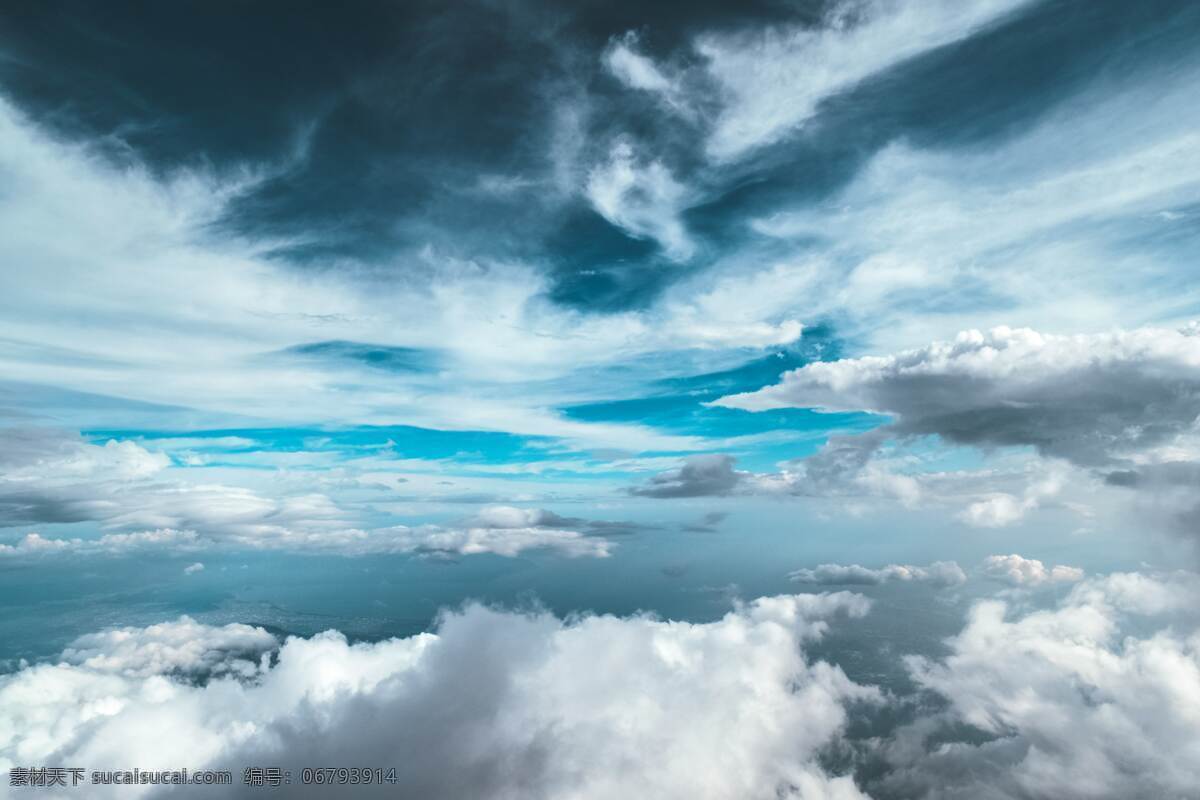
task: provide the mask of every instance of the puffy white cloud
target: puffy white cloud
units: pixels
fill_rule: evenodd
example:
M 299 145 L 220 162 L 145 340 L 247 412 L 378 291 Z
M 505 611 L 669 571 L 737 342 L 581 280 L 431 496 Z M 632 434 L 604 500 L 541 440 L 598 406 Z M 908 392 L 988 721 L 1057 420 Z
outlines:
M 845 593 L 759 598 L 706 625 L 663 621 L 648 617 L 583 617 L 564 622 L 546 613 L 515 614 L 473 606 L 442 617 L 436 633 L 354 645 L 335 632 L 286 640 L 271 663 L 261 660 L 251 681 L 248 673 L 215 674 L 202 683 L 172 677 L 192 665 L 211 671 L 231 649 L 256 650 L 271 638 L 261 629 L 199 626 L 187 621 L 89 638 L 61 663 L 32 666 L 0 679 L 0 761 L 4 767 L 54 759 L 95 768 L 122 765 L 224 765 L 277 764 L 293 769 L 293 796 L 326 796 L 328 787 L 301 787 L 295 780 L 302 765 L 341 763 L 395 765 L 404 792 L 423 797 L 784 797 L 862 799 L 850 777 L 828 775 L 817 759 L 844 728 L 849 703 L 879 701 L 877 691 L 854 684 L 835 666 L 806 660 L 802 644 L 821 637 L 834 614 L 865 614 L 867 600 Z M 120 787 L 121 796 L 146 795 L 150 787 Z
M 480 527 L 497 528 L 517 528 L 561 525 L 565 522 L 564 518 L 547 510 L 538 508 L 520 508 L 511 506 L 491 505 L 483 508 L 475 515 L 474 520 Z
M 1075 582 L 1083 579 L 1084 573 L 1080 568 L 1062 565 L 1058 565 L 1048 568 L 1042 561 L 1035 559 L 1028 559 L 1016 554 L 989 556 L 984 563 L 985 573 L 991 577 L 1006 581 L 1014 585 L 1040 585 L 1045 583 Z
M 249 677 L 255 675 L 262 665 L 260 656 L 276 649 L 279 643 L 274 636 L 261 628 L 236 623 L 217 627 L 202 624 L 184 615 L 175 621 L 138 628 L 125 627 L 78 637 L 62 654 L 60 662 L 77 666 L 93 672 L 117 674 L 132 678 L 179 674 L 204 677 L 229 673 Z
M 823 585 L 877 585 L 893 581 L 906 582 L 927 582 L 936 586 L 949 587 L 961 585 L 967 580 L 966 574 L 955 561 L 938 561 L 925 566 L 891 564 L 875 569 L 864 567 L 860 565 L 822 564 L 814 568 L 803 568 L 789 573 L 789 578 L 796 583 Z
M 1129 594 L 1175 595 L 1195 599 L 1195 577 L 1114 576 L 1080 585 L 1057 608 L 1011 617 L 1004 602 L 986 601 L 974 606 L 964 631 L 949 641 L 951 654 L 939 662 L 917 657 L 908 661 L 912 676 L 920 685 L 950 701 L 948 720 L 964 722 L 992 737 L 983 743 L 926 744 L 926 737 L 940 728 L 925 721 L 909 728 L 891 744 L 892 773 L 881 783 L 892 792 L 906 796 L 952 798 L 1136 798 L 1187 797 L 1200 783 L 1200 740 L 1194 735 L 1200 715 L 1200 633 L 1191 614 L 1180 627 L 1152 628 L 1153 619 L 1129 619 L 1128 613 L 1155 613 L 1163 610 L 1157 602 L 1130 604 Z
M 965 798 L 1185 797 L 1199 777 L 1194 723 L 1200 716 L 1200 635 L 1193 610 L 1200 597 L 1200 578 L 1193 574 L 1116 574 L 1081 582 L 1054 608 L 1013 613 L 1002 600 L 979 601 L 944 657 L 908 657 L 905 664 L 918 687 L 943 699 L 944 705 L 915 704 L 916 720 L 853 745 L 885 764 L 852 778 L 832 776 L 821 755 L 846 748 L 848 715 L 862 703 L 913 703 L 852 682 L 835 666 L 806 659 L 804 645 L 824 636 L 834 615 L 865 615 L 869 601 L 850 592 L 761 598 L 709 623 L 666 622 L 650 617 L 582 616 L 563 621 L 543 612 L 519 614 L 472 605 L 442 617 L 435 633 L 356 645 L 334 632 L 279 642 L 263 629 L 243 625 L 207 626 L 188 619 L 79 637 L 54 664 L 27 665 L 0 679 L 0 767 L 60 759 L 98 769 L 135 763 L 151 768 L 279 764 L 296 771 L 321 755 L 330 763 L 394 764 L 403 787 L 424 797 L 575 797 L 656 796 L 855 798 L 930 797 Z M 839 567 L 851 580 L 922 580 L 949 568 L 891 566 L 879 570 Z
M 204 570 L 205 566 L 203 562 L 194 562 L 183 569 L 184 574 L 187 575 L 195 574 Z

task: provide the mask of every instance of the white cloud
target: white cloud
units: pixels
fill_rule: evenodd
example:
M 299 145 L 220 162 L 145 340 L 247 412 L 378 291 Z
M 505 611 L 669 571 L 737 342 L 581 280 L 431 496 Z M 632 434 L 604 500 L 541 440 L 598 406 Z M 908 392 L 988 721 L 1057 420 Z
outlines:
M 550 549 L 568 557 L 592 557 L 603 558 L 609 556 L 613 545 L 611 541 L 598 536 L 589 536 L 577 531 L 540 527 L 517 527 L 507 525 L 499 527 L 439 528 L 432 526 L 415 528 L 399 527 L 373 532 L 358 542 L 352 542 L 346 548 L 348 552 L 363 551 L 418 552 L 466 555 L 490 553 L 513 558 L 528 549 Z
M 1184 797 L 1199 778 L 1194 719 L 1200 714 L 1200 635 L 1193 611 L 1200 598 L 1200 578 L 1190 573 L 1155 575 L 1119 573 L 1080 582 L 1055 608 L 1014 613 L 1000 600 L 978 602 L 944 657 L 905 659 L 914 682 L 948 702 L 946 707 L 918 704 L 916 721 L 856 744 L 888 767 L 866 771 L 862 788 L 820 766 L 822 753 L 844 749 L 848 715 L 854 704 L 886 702 L 878 690 L 854 684 L 837 667 L 807 660 L 804 645 L 823 636 L 835 614 L 865 615 L 867 599 L 848 593 L 759 598 L 710 623 L 664 622 L 651 617 L 582 616 L 563 622 L 544 612 L 517 614 L 473 605 L 443 616 L 434 634 L 352 645 L 334 631 L 281 643 L 263 629 L 243 625 L 207 626 L 186 618 L 145 628 L 124 628 L 78 638 L 55 664 L 28 665 L 0 679 L 0 768 L 57 758 L 99 769 L 129 764 L 235 768 L 262 762 L 297 770 L 321 753 L 338 764 L 350 759 L 396 766 L 401 785 L 423 797 L 613 797 L 617 796 L 850 798 L 912 796 L 947 798 Z M 920 580 L 946 568 L 890 565 L 880 570 L 825 566 L 857 580 Z M 961 735 L 963 723 L 984 734 Z
M 171 462 L 160 452 L 150 452 L 134 442 L 113 440 L 101 446 L 49 429 L 0 428 L 0 441 L 13 444 L 2 452 L 5 471 L 0 477 L 0 521 L 12 525 L 91 521 L 122 531 L 89 538 L 49 538 L 31 531 L 12 544 L 0 544 L 0 557 L 115 554 L 138 550 L 191 551 L 209 548 L 285 549 L 359 555 L 382 552 L 463 555 L 490 553 L 511 557 L 532 549 L 549 549 L 570 557 L 608 557 L 613 546 L 610 540 L 571 528 L 595 524 L 584 520 L 566 519 L 545 510 L 487 506 L 477 518 L 457 526 L 405 525 L 363 527 L 356 512 L 343 508 L 325 494 L 312 491 L 306 482 L 299 491 L 284 491 L 272 496 L 248 487 L 167 479 L 163 472 Z
M 174 551 L 189 551 L 204 546 L 204 541 L 193 531 L 181 531 L 170 529 L 157 530 L 118 534 L 106 534 L 95 539 L 72 538 L 47 538 L 35 532 L 25 534 L 14 545 L 0 544 L 0 556 L 33 556 L 60 553 L 99 553 L 116 554 L 148 549 L 168 549 Z
M 612 146 L 607 162 L 593 168 L 588 177 L 586 193 L 594 209 L 610 222 L 638 238 L 652 238 L 660 244 L 668 257 L 677 261 L 687 260 L 693 255 L 695 248 L 680 217 L 687 198 L 687 188 L 674 179 L 668 168 L 658 160 L 641 163 L 636 159 L 632 143 L 622 139 Z
M 814 115 L 821 100 L 851 88 L 864 79 L 919 54 L 963 38 L 1024 4 L 1026 0 L 927 0 L 921 3 L 898 0 L 873 0 L 861 3 L 836 3 L 820 26 L 784 26 L 727 34 L 711 34 L 698 38 L 694 48 L 707 61 L 706 69 L 723 93 L 725 106 L 716 120 L 706 148 L 710 156 L 720 161 L 735 158 L 751 149 L 781 140 Z
M 183 569 L 184 575 L 190 575 L 205 570 L 205 565 L 201 562 L 194 562 Z
M 1065 482 L 1061 472 L 1056 472 L 1028 486 L 1021 497 L 1001 492 L 991 492 L 984 499 L 971 503 L 958 517 L 972 526 L 995 528 L 1007 526 L 1021 519 L 1030 511 L 1037 508 L 1046 499 L 1059 493 Z
M 0 767 L 57 760 L 97 768 L 131 765 L 231 765 L 237 770 L 250 763 L 285 765 L 296 773 L 320 752 L 327 763 L 394 765 L 404 790 L 423 797 L 789 797 L 837 800 L 862 799 L 850 778 L 830 776 L 818 763 L 819 753 L 840 735 L 849 703 L 879 700 L 877 691 L 854 684 L 835 666 L 807 661 L 801 646 L 822 636 L 829 618 L 840 612 L 861 616 L 868 605 L 859 595 L 841 593 L 760 598 L 707 625 L 661 621 L 648 617 L 581 617 L 565 623 L 545 613 L 524 615 L 471 606 L 443 617 L 436 633 L 353 646 L 335 632 L 286 640 L 272 665 L 264 660 L 196 684 L 170 677 L 226 664 L 230 649 L 255 651 L 272 637 L 260 628 L 199 626 L 189 620 L 87 638 L 64 663 L 32 666 L 0 679 Z M 120 796 L 144 795 L 147 787 L 121 787 Z M 325 796 L 327 788 L 314 786 L 311 796 Z M 292 795 L 305 793 L 293 779 Z
M 991 577 L 1006 581 L 1017 586 L 1027 585 L 1034 586 L 1047 583 L 1078 582 L 1085 576 L 1081 568 L 1059 565 L 1048 568 L 1042 561 L 1035 559 L 1028 559 L 1016 554 L 989 556 L 985 561 L 985 573 Z
M 789 577 L 793 582 L 821 585 L 877 585 L 893 581 L 906 582 L 927 582 L 937 586 L 950 587 L 964 584 L 967 578 L 965 573 L 957 563 L 952 561 L 938 561 L 923 567 L 919 566 L 890 564 L 878 569 L 867 568 L 860 565 L 822 564 L 814 568 L 803 568 L 789 573 Z
M 337 270 L 298 273 L 261 253 L 289 242 L 214 241 L 212 225 L 232 199 L 256 184 L 254 170 L 222 175 L 181 171 L 162 178 L 136 164 L 119 170 L 85 148 L 65 145 L 34 126 L 9 104 L 0 101 L 0 165 L 12 190 L 0 198 L 0 237 L 6 262 L 39 265 L 10 276 L 0 303 L 6 326 L 0 345 L 0 368 L 6 380 L 122 399 L 81 411 L 71 407 L 72 421 L 91 426 L 135 427 L 148 418 L 185 428 L 201 419 L 226 428 L 244 422 L 406 424 L 442 429 L 506 431 L 634 451 L 701 449 L 702 437 L 662 434 L 638 424 L 588 423 L 567 418 L 554 409 L 579 398 L 579 390 L 554 379 L 642 356 L 715 346 L 758 346 L 796 338 L 797 325 L 745 318 L 729 328 L 689 318 L 678 323 L 661 308 L 589 316 L 547 301 L 548 279 L 534 265 L 457 260 L 432 248 L 396 255 L 419 280 L 360 280 Z M 673 256 L 684 257 L 693 247 L 676 215 L 686 191 L 660 163 L 637 164 L 618 147 L 614 161 L 594 174 L 600 205 L 633 234 L 659 239 Z M 327 340 L 437 351 L 438 373 L 392 374 L 348 360 L 299 359 L 291 349 Z
M 278 648 L 279 643 L 275 637 L 261 628 L 235 623 L 217 627 L 202 624 L 185 616 L 175 621 L 138 628 L 126 627 L 78 637 L 62 654 L 61 662 L 79 667 L 90 672 L 114 674 L 143 679 L 153 676 L 179 674 L 204 677 L 229 673 L 252 678 L 263 664 L 262 655 Z
M 608 557 L 614 545 L 609 539 L 572 530 L 541 527 L 473 527 L 451 528 L 429 525 L 413 527 L 401 525 L 367 530 L 340 526 L 312 529 L 256 524 L 247 528 L 211 529 L 203 536 L 195 532 L 164 529 L 123 534 L 108 534 L 95 538 L 48 538 L 36 533 L 25 534 L 15 545 L 0 544 L 0 557 L 44 557 L 52 555 L 110 555 L 150 549 L 173 553 L 219 548 L 267 549 L 355 556 L 383 553 L 411 553 L 435 555 L 464 555 L 494 554 L 513 558 L 526 551 L 544 549 L 569 557 Z M 195 562 L 183 570 L 187 575 L 204 569 L 202 562 Z
M 996 738 L 988 742 L 926 745 L 923 738 L 938 728 L 920 722 L 899 737 L 890 752 L 894 772 L 883 783 L 913 796 L 1023 798 L 1109 797 L 1138 798 L 1187 797 L 1200 782 L 1200 740 L 1194 735 L 1200 714 L 1200 634 L 1193 615 L 1182 628 L 1168 627 L 1145 633 L 1150 618 L 1129 626 L 1121 608 L 1135 613 L 1157 609 L 1135 609 L 1113 593 L 1113 581 L 1158 595 L 1180 594 L 1195 600 L 1194 575 L 1187 579 L 1114 576 L 1079 586 L 1057 608 L 1010 618 L 1005 603 L 987 600 L 974 607 L 965 630 L 949 642 L 951 652 L 944 660 L 910 659 L 911 676 L 921 685 L 950 701 L 949 718 L 967 723 Z M 923 740 L 915 748 L 909 738 Z
M 637 51 L 638 35 L 632 31 L 611 41 L 603 56 L 604 63 L 611 73 L 629 87 L 667 96 L 671 95 L 675 90 L 672 80 L 665 75 L 652 60 Z
M 505 529 L 510 528 L 522 528 L 556 524 L 560 522 L 560 518 L 544 509 L 534 508 L 520 508 L 509 506 L 491 505 L 485 507 L 478 512 L 474 519 L 482 527 Z

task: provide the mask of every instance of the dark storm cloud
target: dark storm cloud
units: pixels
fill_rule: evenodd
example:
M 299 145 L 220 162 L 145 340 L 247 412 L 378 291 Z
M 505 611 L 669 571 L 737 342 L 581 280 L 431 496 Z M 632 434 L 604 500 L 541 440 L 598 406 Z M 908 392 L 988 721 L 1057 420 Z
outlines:
M 261 239 L 281 261 L 318 268 L 338 268 L 359 279 L 419 277 L 426 268 L 415 255 L 429 244 L 445 255 L 468 260 L 521 259 L 546 269 L 553 301 L 599 311 L 643 306 L 670 283 L 731 253 L 757 247 L 768 258 L 773 247 L 747 233 L 746 219 L 805 201 L 819 200 L 849 181 L 866 159 L 893 140 L 967 147 L 1017 130 L 1105 68 L 1132 70 L 1184 48 L 1200 24 L 1195 5 L 1176 1 L 1143 4 L 1038 2 L 963 39 L 889 65 L 819 102 L 813 123 L 730 163 L 714 163 L 704 149 L 723 96 L 694 45 L 700 36 L 755 36 L 773 26 L 820 27 L 838 2 L 690 3 L 686 12 L 638 3 L 356 3 L 348 7 L 305 3 L 42 3 L 11 6 L 0 13 L 0 84 L 35 120 L 68 138 L 87 142 L 119 160 L 132 156 L 161 170 L 204 163 L 218 170 L 249 163 L 269 165 L 264 179 L 232 202 L 213 232 Z M 655 238 L 604 218 L 582 193 L 590 172 L 608 157 L 616 137 L 625 137 L 643 158 L 660 161 L 688 191 L 677 214 L 691 241 L 688 259 L 668 258 Z M 653 94 L 624 86 L 602 63 L 614 42 L 629 42 L 674 78 L 687 114 L 670 113 Z

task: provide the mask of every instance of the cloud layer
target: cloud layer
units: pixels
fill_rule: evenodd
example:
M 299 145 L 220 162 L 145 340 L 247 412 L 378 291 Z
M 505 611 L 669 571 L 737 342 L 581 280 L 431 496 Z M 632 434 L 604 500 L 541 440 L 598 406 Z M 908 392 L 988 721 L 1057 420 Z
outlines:
M 584 617 L 565 623 L 545 613 L 517 614 L 474 606 L 443 616 L 436 633 L 369 644 L 351 644 L 334 632 L 283 642 L 271 664 L 232 660 L 273 642 L 269 633 L 244 626 L 206 627 L 186 619 L 149 628 L 100 634 L 75 643 L 60 663 L 27 668 L 0 681 L 0 760 L 18 764 L 54 758 L 85 764 L 282 764 L 294 771 L 292 793 L 323 797 L 328 788 L 297 786 L 300 767 L 317 762 L 395 764 L 404 791 L 415 796 L 610 797 L 647 793 L 659 796 L 861 798 L 850 778 L 828 775 L 817 756 L 844 729 L 847 704 L 879 701 L 877 691 L 854 684 L 836 667 L 806 660 L 801 646 L 820 637 L 836 614 L 863 615 L 869 603 L 855 594 L 764 597 L 706 625 L 645 618 Z M 199 686 L 167 675 L 208 670 L 211 677 Z
M 610 797 L 645 792 L 660 796 L 855 798 L 945 797 L 1050 798 L 1185 796 L 1197 780 L 1194 720 L 1200 709 L 1200 640 L 1193 613 L 1200 589 L 1195 573 L 1117 573 L 1080 582 L 1052 608 L 1011 607 L 1000 599 L 978 600 L 944 656 L 911 656 L 903 662 L 919 694 L 894 696 L 851 681 L 838 667 L 806 657 L 803 650 L 845 619 L 868 613 L 869 601 L 850 593 L 769 597 L 746 603 L 711 623 L 668 622 L 651 617 L 582 616 L 563 621 L 541 611 L 517 613 L 470 605 L 441 617 L 434 633 L 353 645 L 335 631 L 282 641 L 260 628 L 243 625 L 207 626 L 185 618 L 144 628 L 117 629 L 81 637 L 56 662 L 27 666 L 0 679 L 0 762 L 18 765 L 60 759 L 98 769 L 133 763 L 152 768 L 277 764 L 296 772 L 322 754 L 329 763 L 394 764 L 404 790 L 428 798 L 488 792 L 501 797 Z M 961 570 L 933 567 L 843 568 L 850 581 L 926 580 Z M 900 724 L 865 736 L 851 732 L 887 706 L 900 712 Z M 850 762 L 864 768 L 852 777 L 830 767 L 834 753 L 858 753 Z M 395 787 L 358 788 L 354 797 L 395 792 Z M 145 796 L 191 795 L 142 787 Z

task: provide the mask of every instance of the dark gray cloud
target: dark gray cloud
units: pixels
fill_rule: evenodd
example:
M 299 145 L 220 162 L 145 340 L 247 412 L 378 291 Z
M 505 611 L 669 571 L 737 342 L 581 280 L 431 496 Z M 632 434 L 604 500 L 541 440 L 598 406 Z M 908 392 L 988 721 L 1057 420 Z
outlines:
M 754 410 L 794 406 L 842 410 L 867 410 L 896 417 L 886 432 L 894 436 L 937 435 L 952 443 L 985 447 L 1032 446 L 1044 455 L 1061 458 L 1089 468 L 1126 463 L 1126 457 L 1172 441 L 1191 430 L 1200 412 L 1200 339 L 1191 331 L 1144 329 L 1125 333 L 1071 337 L 1044 335 L 1028 330 L 997 329 L 988 333 L 968 332 L 956 340 L 894 355 L 813 364 L 785 374 L 780 385 L 720 399 L 717 405 Z
M 892 421 L 865 435 L 847 438 L 835 437 L 816 455 L 793 465 L 805 484 L 824 491 L 868 470 L 883 441 L 934 435 L 949 443 L 983 448 L 1030 447 L 1046 458 L 1059 459 L 1100 474 L 1109 485 L 1143 490 L 1174 510 L 1175 525 L 1194 533 L 1194 505 L 1177 496 L 1181 487 L 1195 488 L 1200 477 L 1197 421 L 1200 417 L 1200 340 L 1194 326 L 1181 330 L 1147 328 L 1109 334 L 1061 336 L 1000 328 L 985 334 L 972 330 L 953 340 L 888 356 L 815 363 L 785 374 L 778 385 L 719 399 L 714 405 L 755 411 L 787 407 L 870 411 L 892 417 Z
M 709 68 L 718 41 L 745 49 L 766 31 L 820 31 L 838 20 L 870 26 L 880 7 L 827 0 L 691 3 L 686 14 L 633 2 L 573 4 L 468 2 L 459 4 L 362 2 L 348 8 L 306 6 L 300 14 L 287 3 L 114 3 L 100 10 L 89 3 L 55 0 L 3 9 L 0 85 L 33 118 L 62 136 L 89 143 L 119 162 L 143 161 L 164 172 L 182 166 L 272 164 L 272 176 L 231 203 L 216 228 L 269 242 L 275 258 L 305 268 L 340 269 L 364 279 L 423 274 L 416 252 L 429 243 L 460 258 L 522 258 L 545 266 L 555 302 L 602 311 L 643 305 L 672 282 L 749 244 L 745 222 L 803 198 L 820 200 L 846 184 L 870 156 L 896 140 L 959 146 L 1004 138 L 1082 87 L 1119 53 L 1125 71 L 1158 63 L 1185 48 L 1200 22 L 1192 4 L 1177 0 L 1146 9 L 1119 3 L 974 3 L 973 22 L 933 34 L 934 45 L 874 59 L 807 99 L 815 125 L 789 127 L 730 164 L 712 159 L 712 139 L 730 115 L 753 116 L 733 104 L 738 93 Z M 694 262 L 673 264 L 652 239 L 606 219 L 579 193 L 592 167 L 604 160 L 615 137 L 626 136 L 693 188 L 677 211 L 697 246 Z M 673 88 L 674 107 L 664 107 L 663 93 L 604 67 L 614 43 L 628 43 Z M 1037 82 L 1009 64 L 1036 64 Z M 1149 37 L 1157 42 L 1153 51 L 1135 46 Z M 933 26 L 954 14 L 930 13 Z M 1072 8 L 1067 26 L 1059 6 Z
M 666 498 L 678 498 L 728 495 L 736 489 L 747 474 L 734 469 L 735 457 L 721 454 L 704 454 L 687 457 L 681 467 L 653 476 L 646 484 L 628 489 L 631 494 L 645 497 Z

